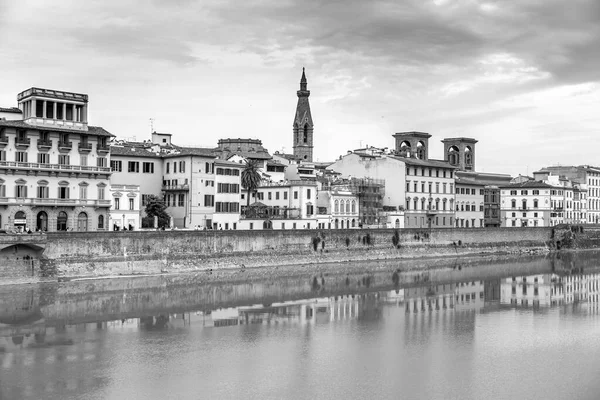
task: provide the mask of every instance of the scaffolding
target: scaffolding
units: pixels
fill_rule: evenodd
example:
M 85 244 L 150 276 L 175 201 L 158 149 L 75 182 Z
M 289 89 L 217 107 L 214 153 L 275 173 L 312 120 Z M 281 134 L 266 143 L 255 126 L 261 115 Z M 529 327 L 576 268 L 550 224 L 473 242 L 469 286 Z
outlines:
M 383 201 L 385 193 L 385 180 L 381 179 L 367 178 L 351 178 L 348 183 L 349 190 L 359 198 L 359 220 L 362 225 L 377 225 L 381 223 L 379 215 L 383 210 Z

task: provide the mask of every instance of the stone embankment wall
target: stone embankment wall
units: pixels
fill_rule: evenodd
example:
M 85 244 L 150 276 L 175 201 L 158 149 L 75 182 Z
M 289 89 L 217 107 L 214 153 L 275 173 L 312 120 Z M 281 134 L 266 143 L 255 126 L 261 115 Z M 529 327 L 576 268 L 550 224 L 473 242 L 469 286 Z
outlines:
M 156 273 L 212 269 L 323 263 L 368 260 L 374 260 L 482 253 L 518 252 L 553 248 L 553 232 L 551 228 L 494 228 L 490 229 L 408 229 L 396 230 L 390 229 L 338 230 L 262 231 L 168 231 L 146 232 L 86 232 L 52 233 L 47 235 L 47 244 L 41 262 L 42 269 L 46 275 L 70 276 L 93 276 Z

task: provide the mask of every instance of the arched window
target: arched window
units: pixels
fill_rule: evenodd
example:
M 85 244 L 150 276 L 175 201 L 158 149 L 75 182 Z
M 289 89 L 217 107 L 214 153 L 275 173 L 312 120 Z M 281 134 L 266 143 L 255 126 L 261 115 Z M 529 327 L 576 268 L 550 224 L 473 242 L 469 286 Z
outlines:
M 79 231 L 87 231 L 88 229 L 88 216 L 85 212 L 81 212 L 78 214 L 77 229 Z
M 426 200 L 427 199 L 423 198 L 421 200 L 421 210 L 426 210 L 426 206 L 425 205 Z
M 437 198 L 435 200 L 435 210 L 438 211 L 440 210 L 439 206 L 440 204 L 440 200 L 441 199 Z
M 425 158 L 426 151 L 426 147 L 423 141 L 419 141 L 417 145 L 417 148 L 416 155 L 418 159 L 424 160 Z
M 67 212 L 62 211 L 58 213 L 57 222 L 57 231 L 66 231 L 67 229 L 67 225 L 68 217 L 66 213 Z
M 447 202 L 447 198 L 444 198 L 443 201 L 443 211 L 446 211 Z
M 407 141 L 403 141 L 400 145 L 398 150 L 399 150 L 400 155 L 406 157 L 410 157 L 411 151 L 411 146 L 409 142 Z
M 308 143 L 308 124 L 306 124 L 304 125 L 303 134 L 303 143 Z
M 346 213 L 349 214 L 350 212 L 350 201 L 348 201 L 350 200 L 346 201 Z
M 47 231 L 48 229 L 48 217 L 46 212 L 42 211 L 37 214 L 36 223 L 36 230 L 39 231 Z
M 352 219 L 352 226 L 354 229 L 355 225 L 355 219 Z
M 448 150 L 448 162 L 452 165 L 456 166 L 459 162 L 459 149 L 455 146 L 451 146 Z
M 98 218 L 98 229 L 104 229 L 104 215 L 99 215 Z
M 337 200 L 335 200 L 334 207 L 335 213 L 339 213 L 339 201 Z
M 466 146 L 465 151 L 465 167 L 467 170 L 471 170 L 473 167 L 473 154 L 472 149 L 470 146 Z
M 352 201 L 351 210 L 352 210 L 352 214 L 355 214 L 356 212 L 356 202 L 354 201 Z

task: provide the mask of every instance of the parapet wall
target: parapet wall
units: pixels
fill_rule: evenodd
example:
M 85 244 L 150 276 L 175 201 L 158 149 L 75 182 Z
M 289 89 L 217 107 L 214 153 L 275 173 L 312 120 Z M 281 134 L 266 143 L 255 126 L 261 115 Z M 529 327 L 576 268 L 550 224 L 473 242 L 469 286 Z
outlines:
M 43 254 L 42 267 L 49 275 L 67 276 L 137 274 L 197 270 L 211 268 L 231 268 L 301 264 L 402 258 L 499 252 L 506 251 L 511 252 L 537 248 L 546 248 L 552 245 L 552 228 L 491 228 L 487 229 L 373 229 L 351 230 L 202 231 L 100 232 L 48 233 L 46 248 Z

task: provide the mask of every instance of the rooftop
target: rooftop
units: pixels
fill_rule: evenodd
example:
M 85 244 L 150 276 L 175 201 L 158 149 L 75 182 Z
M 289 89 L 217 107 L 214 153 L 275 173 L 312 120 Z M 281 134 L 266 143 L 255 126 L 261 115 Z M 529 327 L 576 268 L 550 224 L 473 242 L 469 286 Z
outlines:
M 446 161 L 430 159 L 428 160 L 423 160 L 415 158 L 402 157 L 398 156 L 389 156 L 390 158 L 398 160 L 404 162 L 408 165 L 415 165 L 429 167 L 436 167 L 452 169 L 458 168 L 453 166 Z
M 0 120 L 0 127 L 12 127 L 20 129 L 25 129 L 51 132 L 82 133 L 99 136 L 110 137 L 116 136 L 106 131 L 103 127 L 88 126 L 88 131 L 74 131 L 73 129 L 48 126 L 37 126 L 29 124 L 23 121 L 14 121 Z
M 66 100 L 88 102 L 88 95 L 78 93 L 47 89 L 33 87 L 22 92 L 17 95 L 17 100 L 21 101 L 26 98 L 33 95 L 38 96 L 57 99 Z
M 0 112 L 15 113 L 22 114 L 22 112 L 19 108 L 15 107 L 6 108 L 2 107 L 0 107 Z
M 501 188 L 510 189 L 529 188 L 547 188 L 551 189 L 556 188 L 553 186 L 540 181 L 525 181 L 527 182 L 515 183 L 506 185 L 502 185 Z

